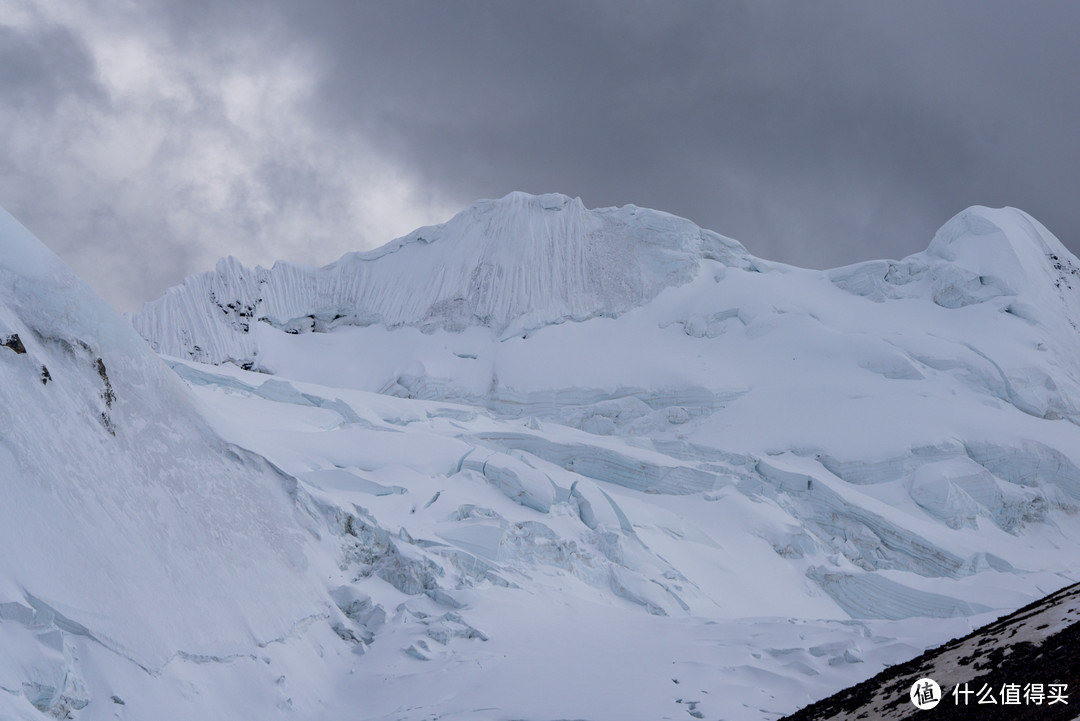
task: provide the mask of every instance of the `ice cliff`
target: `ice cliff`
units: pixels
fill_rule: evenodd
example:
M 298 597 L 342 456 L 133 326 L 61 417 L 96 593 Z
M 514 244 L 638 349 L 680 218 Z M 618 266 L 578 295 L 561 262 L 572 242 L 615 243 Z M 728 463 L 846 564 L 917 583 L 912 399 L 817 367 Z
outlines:
M 665 287 L 688 282 L 706 257 L 744 268 L 752 262 L 741 245 L 674 216 L 633 206 L 588 211 L 579 200 L 555 194 L 541 196 L 513 193 L 497 201 L 481 201 L 443 225 L 421 228 L 372 252 L 350 254 L 319 270 L 281 261 L 269 269 L 245 267 L 232 257 L 221 260 L 214 271 L 191 277 L 133 317 L 134 325 L 158 352 L 211 363 L 252 358 L 258 350 L 249 333 L 258 321 L 292 334 L 344 325 L 414 326 L 426 330 L 441 328 L 458 332 L 475 324 L 501 331 L 512 325 L 523 328 L 605 315 L 614 316 L 650 300 Z

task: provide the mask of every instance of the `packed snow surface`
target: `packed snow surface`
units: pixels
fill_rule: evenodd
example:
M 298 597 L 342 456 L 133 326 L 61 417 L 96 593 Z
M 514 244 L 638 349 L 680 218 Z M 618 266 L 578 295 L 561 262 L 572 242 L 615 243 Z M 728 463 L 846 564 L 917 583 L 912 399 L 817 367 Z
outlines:
M 130 319 L 174 373 L 170 374 L 95 298 L 73 304 L 95 310 L 76 333 L 70 313 L 31 314 L 11 296 L 1 317 L 26 344 L 25 354 L 0 346 L 7 414 L 3 448 L 29 437 L 19 462 L 44 468 L 6 483 L 48 515 L 57 504 L 72 518 L 65 537 L 16 513 L 3 531 L 20 567 L 1 576 L 0 629 L 24 661 L 0 664 L 0 699 L 18 719 L 62 707 L 64 678 L 77 679 L 80 718 L 260 718 L 479 719 L 776 718 L 1078 579 L 1080 563 L 1080 263 L 1044 228 L 1019 210 L 971 208 L 948 222 L 923 253 L 823 272 L 757 260 L 736 242 L 664 213 L 637 208 L 587 210 L 576 198 L 518 194 L 479 203 L 448 222 L 319 269 L 285 263 L 249 270 L 233 258 L 171 290 Z M 3 266 L 37 293 L 31 305 L 56 306 L 64 296 L 25 261 Z M 98 554 L 102 516 L 138 553 L 97 563 Z M 86 343 L 47 353 L 45 322 Z M 42 405 L 44 394 L 61 388 L 54 366 L 74 381 L 61 406 Z M 111 588 L 145 566 L 147 583 L 118 596 Z M 88 575 L 120 579 L 81 603 Z M 48 444 L 64 423 L 82 444 L 66 450 Z M 13 248 L 40 247 L 12 224 L 2 241 Z M 118 494 L 133 508 L 134 520 L 106 505 Z M 199 523 L 172 537 L 169 530 L 191 514 Z M 80 491 L 45 492 L 56 476 Z M 100 475 L 108 464 L 141 469 Z

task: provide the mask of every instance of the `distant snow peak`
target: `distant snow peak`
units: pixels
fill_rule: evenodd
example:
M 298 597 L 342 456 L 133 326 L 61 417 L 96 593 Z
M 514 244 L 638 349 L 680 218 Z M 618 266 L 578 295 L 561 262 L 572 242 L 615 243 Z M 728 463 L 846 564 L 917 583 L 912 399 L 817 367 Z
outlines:
M 979 274 L 986 284 L 999 284 L 1007 294 L 1014 294 L 1045 285 L 1051 271 L 1065 269 L 1060 259 L 1072 256 L 1064 247 L 1041 223 L 1022 211 L 1012 208 L 993 209 L 975 205 L 956 215 L 937 232 L 925 255 L 939 257 Z M 1063 268 L 1053 268 L 1055 262 Z
M 501 332 L 511 326 L 524 329 L 600 316 L 617 316 L 654 298 L 661 290 L 689 282 L 705 259 L 744 269 L 753 261 L 740 244 L 669 214 L 630 206 L 590 210 L 578 199 L 556 194 L 536 196 L 515 191 L 501 199 L 480 201 L 442 225 L 421 228 L 374 251 L 348 254 L 332 264 L 318 269 L 280 262 L 270 269 L 247 269 L 232 257 L 219 262 L 214 271 L 191 277 L 134 315 L 133 324 L 158 352 L 205 362 L 251 364 L 259 346 L 248 334 L 257 321 L 291 334 L 327 330 L 340 325 L 402 327 L 458 332 L 477 325 Z
M 878 302 L 899 299 L 931 299 L 935 305 L 952 310 L 985 303 L 998 306 L 1001 312 L 1046 329 L 1061 354 L 1080 355 L 1080 263 L 1049 230 L 1028 214 L 1013 208 L 993 209 L 975 205 L 959 213 L 938 230 L 927 250 L 898 261 L 871 261 L 825 272 L 832 282 L 842 289 Z

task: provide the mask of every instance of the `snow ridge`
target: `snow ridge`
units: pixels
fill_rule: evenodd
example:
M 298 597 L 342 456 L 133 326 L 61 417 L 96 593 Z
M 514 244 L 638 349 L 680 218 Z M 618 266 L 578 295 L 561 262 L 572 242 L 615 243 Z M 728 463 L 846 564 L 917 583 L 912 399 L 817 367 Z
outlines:
M 740 268 L 753 262 L 741 245 L 672 215 L 631 206 L 588 211 L 579 199 L 556 194 L 534 196 L 515 191 L 500 200 L 481 201 L 442 225 L 421 228 L 372 252 L 350 254 L 320 269 L 280 262 L 269 269 L 248 269 L 233 257 L 221 260 L 213 271 L 192 277 L 133 315 L 133 324 L 157 352 L 204 362 L 250 362 L 259 348 L 249 332 L 260 321 L 290 333 L 315 332 L 342 325 L 416 326 L 427 331 L 440 328 L 456 332 L 478 324 L 502 333 L 510 326 L 526 330 L 546 324 L 620 314 L 655 297 L 663 288 L 688 282 L 703 259 L 716 259 Z

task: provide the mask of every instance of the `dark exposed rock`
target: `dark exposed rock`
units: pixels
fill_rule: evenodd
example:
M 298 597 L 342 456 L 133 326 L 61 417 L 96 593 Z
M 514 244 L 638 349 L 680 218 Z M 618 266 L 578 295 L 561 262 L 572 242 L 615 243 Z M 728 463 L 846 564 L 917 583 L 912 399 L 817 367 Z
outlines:
M 1027 719 L 1072 720 L 1078 718 L 1080 679 L 1080 621 L 1075 610 L 1080 608 L 1080 584 L 1072 585 L 979 629 L 960 639 L 955 639 L 912 660 L 887 669 L 872 678 L 804 708 L 779 721 L 815 721 L 827 719 L 899 719 L 928 718 L 949 721 L 961 719 Z M 928 677 L 940 682 L 942 701 L 925 715 L 911 703 L 909 693 L 914 681 Z M 1041 685 L 1042 701 L 1038 704 L 1024 695 L 1029 684 Z M 1004 688 L 1009 685 L 1017 685 L 1018 702 L 1005 704 Z M 1064 701 L 1053 699 L 1050 684 L 1063 685 Z
M 19 334 L 12 334 L 4 339 L 3 345 L 11 349 L 17 354 L 25 354 L 27 351 L 18 335 Z
M 103 382 L 104 386 L 102 397 L 106 404 L 106 408 L 111 408 L 112 404 L 115 400 L 116 396 L 109 379 L 106 370 L 103 360 L 100 357 L 96 359 L 96 365 L 97 371 Z

